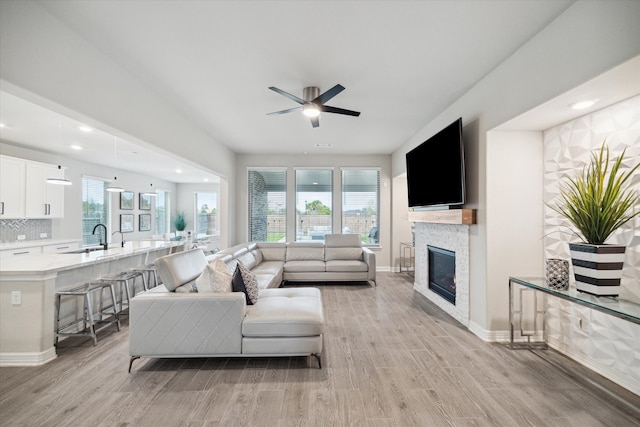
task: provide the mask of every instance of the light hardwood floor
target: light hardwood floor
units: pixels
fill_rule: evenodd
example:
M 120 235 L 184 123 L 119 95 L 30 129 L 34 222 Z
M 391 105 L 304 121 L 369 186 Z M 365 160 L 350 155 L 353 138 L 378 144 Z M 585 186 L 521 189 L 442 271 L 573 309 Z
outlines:
M 322 370 L 312 358 L 142 359 L 135 362 L 132 373 L 128 374 L 128 330 L 126 317 L 121 331 L 101 333 L 96 348 L 85 338 L 70 338 L 61 343 L 57 359 L 41 367 L 0 368 L 0 425 L 5 426 L 298 426 L 613 426 L 640 426 L 640 398 L 553 351 L 511 351 L 503 345 L 483 342 L 412 290 L 411 276 L 381 272 L 376 288 L 363 284 L 320 284 L 325 308 L 326 324 Z

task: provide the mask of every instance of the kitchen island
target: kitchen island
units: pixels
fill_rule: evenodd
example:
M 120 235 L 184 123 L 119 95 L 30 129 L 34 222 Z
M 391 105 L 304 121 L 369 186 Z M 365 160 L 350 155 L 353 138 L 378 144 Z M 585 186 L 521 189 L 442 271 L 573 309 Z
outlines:
M 17 366 L 40 365 L 54 359 L 56 355 L 54 344 L 55 336 L 55 292 L 67 289 L 109 272 L 118 272 L 143 263 L 147 257 L 149 262 L 182 246 L 182 241 L 136 241 L 125 243 L 123 248 L 118 244 L 113 244 L 106 250 L 95 250 L 79 253 L 56 253 L 28 254 L 1 259 L 0 264 L 0 366 Z

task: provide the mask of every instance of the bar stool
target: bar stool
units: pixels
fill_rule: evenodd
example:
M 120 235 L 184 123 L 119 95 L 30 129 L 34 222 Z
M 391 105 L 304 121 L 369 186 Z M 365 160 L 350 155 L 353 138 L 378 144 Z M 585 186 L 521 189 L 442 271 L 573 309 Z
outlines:
M 100 269 L 100 264 L 104 264 L 105 257 L 97 257 L 92 266 L 92 272 L 90 281 L 66 290 L 56 291 L 56 332 L 54 345 L 57 346 L 58 342 L 60 336 L 91 336 L 93 340 L 94 346 L 97 345 L 97 333 L 114 323 L 116 324 L 117 331 L 120 331 L 120 326 L 119 313 L 117 308 L 115 290 L 112 283 L 102 282 L 95 280 Z M 78 301 L 83 307 L 81 316 L 64 325 L 60 326 L 62 301 L 63 297 L 72 297 L 76 299 L 82 299 L 82 302 Z M 111 304 L 106 307 L 104 305 L 104 294 L 106 290 Z M 99 298 L 98 311 L 94 313 L 95 295 Z M 81 330 L 75 325 L 84 324 Z M 96 324 L 104 324 L 97 329 Z M 109 316 L 105 319 L 104 315 Z M 94 317 L 99 316 L 97 320 Z
M 151 288 L 159 285 L 157 270 L 154 262 L 149 263 L 149 257 L 150 249 L 138 249 L 133 253 L 140 252 L 144 252 L 143 260 L 142 264 L 131 268 L 130 271 L 134 272 L 138 272 L 144 275 L 146 274 L 146 282 L 147 290 Z M 152 276 L 153 278 L 153 287 L 152 285 Z
M 126 299 L 126 308 L 128 309 L 131 300 L 136 294 L 135 286 L 137 277 L 142 278 L 143 292 L 148 290 L 146 280 L 143 273 L 136 271 L 131 271 L 132 265 L 136 257 L 130 256 L 131 257 L 123 258 L 119 267 L 109 269 L 114 271 L 110 272 L 106 275 L 99 278 L 99 281 L 103 283 L 111 283 L 114 287 L 118 286 L 120 291 L 119 294 L 120 308 L 119 313 L 120 315 L 124 314 L 125 306 L 125 297 Z M 113 267 L 114 263 L 111 264 Z

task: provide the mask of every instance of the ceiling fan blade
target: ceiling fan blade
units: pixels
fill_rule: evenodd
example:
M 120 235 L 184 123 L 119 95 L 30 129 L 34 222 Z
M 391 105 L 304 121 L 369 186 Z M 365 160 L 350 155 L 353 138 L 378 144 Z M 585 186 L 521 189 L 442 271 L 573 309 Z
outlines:
M 360 115 L 360 112 L 355 111 L 351 110 L 334 107 L 323 105 L 318 105 L 319 109 L 324 112 L 340 114 L 352 116 L 356 116 L 356 117 Z
M 311 117 L 310 120 L 313 128 L 315 128 L 319 127 L 319 117 Z
M 334 97 L 345 89 L 342 85 L 338 84 L 332 88 L 328 90 L 311 101 L 311 102 L 316 103 L 323 104 L 325 103 Z
M 269 89 L 282 95 L 302 105 L 305 101 L 300 98 L 293 95 L 275 87 L 269 87 Z
M 287 109 L 269 113 L 266 114 L 269 115 L 276 115 L 283 114 L 295 111 L 300 110 L 303 108 L 301 107 L 295 107 L 293 108 Z

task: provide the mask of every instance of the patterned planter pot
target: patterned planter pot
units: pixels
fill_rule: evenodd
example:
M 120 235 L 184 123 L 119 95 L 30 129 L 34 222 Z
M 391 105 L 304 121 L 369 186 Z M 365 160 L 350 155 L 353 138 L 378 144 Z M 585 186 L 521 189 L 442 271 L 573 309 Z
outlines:
M 621 245 L 595 245 L 580 243 L 570 243 L 569 245 L 577 290 L 598 296 L 604 296 L 617 297 L 619 294 L 626 247 Z

